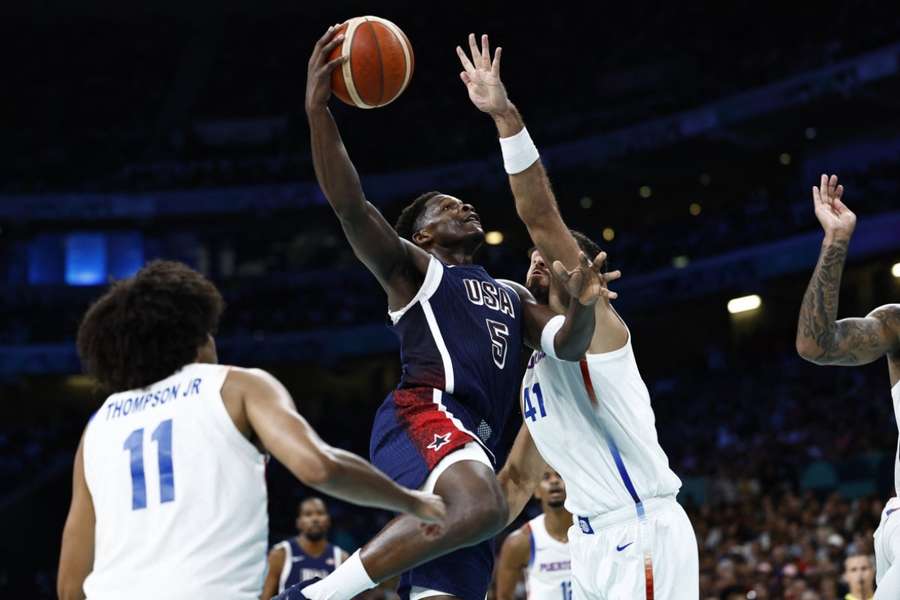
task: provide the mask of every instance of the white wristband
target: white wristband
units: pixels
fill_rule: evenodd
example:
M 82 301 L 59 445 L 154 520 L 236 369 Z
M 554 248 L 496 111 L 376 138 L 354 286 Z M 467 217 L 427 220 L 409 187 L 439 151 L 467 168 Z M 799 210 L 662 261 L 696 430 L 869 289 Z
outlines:
M 565 322 L 565 316 L 561 315 L 557 315 L 549 320 L 543 329 L 541 336 L 541 348 L 545 355 L 557 359 L 554 343 L 556 334 L 563 326 Z
M 523 127 L 521 131 L 511 137 L 499 139 L 501 147 L 505 169 L 508 174 L 512 175 L 520 173 L 528 168 L 539 159 L 539 153 L 526 128 Z

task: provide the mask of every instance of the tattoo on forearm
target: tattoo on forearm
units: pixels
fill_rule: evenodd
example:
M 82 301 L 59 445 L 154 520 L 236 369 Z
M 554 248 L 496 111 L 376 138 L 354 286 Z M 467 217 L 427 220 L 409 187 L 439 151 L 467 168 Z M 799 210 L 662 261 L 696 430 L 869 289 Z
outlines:
M 874 360 L 886 351 L 882 334 L 885 321 L 895 318 L 892 312 L 876 313 L 869 319 L 856 319 L 837 321 L 838 302 L 841 278 L 849 241 L 839 240 L 823 248 L 821 255 L 803 299 L 798 324 L 798 337 L 815 342 L 818 353 L 810 358 L 817 362 L 845 365 L 860 364 Z

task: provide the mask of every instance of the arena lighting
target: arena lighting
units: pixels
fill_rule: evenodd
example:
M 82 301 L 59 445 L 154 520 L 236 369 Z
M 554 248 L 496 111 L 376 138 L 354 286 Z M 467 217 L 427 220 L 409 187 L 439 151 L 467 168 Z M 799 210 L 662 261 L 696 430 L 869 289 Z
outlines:
M 640 196 L 645 199 L 650 198 L 652 194 L 652 189 L 648 186 L 645 185 L 640 187 L 639 192 Z
M 755 294 L 736 298 L 730 300 L 726 306 L 730 314 L 737 314 L 754 310 L 760 307 L 761 303 L 761 299 L 759 295 Z
M 615 233 L 614 229 L 608 227 L 602 230 L 602 236 L 605 241 L 612 241 L 615 237 Z
M 900 262 L 896 263 L 892 266 L 891 271 L 892 275 L 896 278 L 900 278 Z
M 502 232 L 498 231 L 490 231 L 485 234 L 485 242 L 490 245 L 498 245 L 502 243 L 504 238 Z

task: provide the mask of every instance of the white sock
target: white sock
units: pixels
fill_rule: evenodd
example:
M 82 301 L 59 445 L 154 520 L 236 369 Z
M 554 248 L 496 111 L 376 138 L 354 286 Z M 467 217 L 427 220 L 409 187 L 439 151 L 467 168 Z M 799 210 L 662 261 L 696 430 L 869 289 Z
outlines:
M 312 600 L 348 600 L 363 592 L 376 586 L 376 582 L 372 581 L 361 562 L 359 549 L 324 579 L 307 587 L 302 591 L 303 595 Z

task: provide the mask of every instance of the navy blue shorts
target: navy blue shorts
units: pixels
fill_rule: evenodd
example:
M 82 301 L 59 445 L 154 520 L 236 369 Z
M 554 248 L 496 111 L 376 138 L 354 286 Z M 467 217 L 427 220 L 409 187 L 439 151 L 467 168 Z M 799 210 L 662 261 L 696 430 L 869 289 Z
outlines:
M 399 484 L 414 489 L 420 489 L 436 465 L 447 455 L 473 441 L 480 442 L 464 424 L 472 419 L 451 395 L 429 388 L 397 389 L 390 393 L 377 412 L 373 425 L 370 447 L 371 462 Z M 466 600 L 484 600 L 492 577 L 494 561 L 494 547 L 492 539 L 476 545 L 460 549 L 404 573 L 398 590 L 402 598 L 407 599 L 413 586 L 442 592 Z

